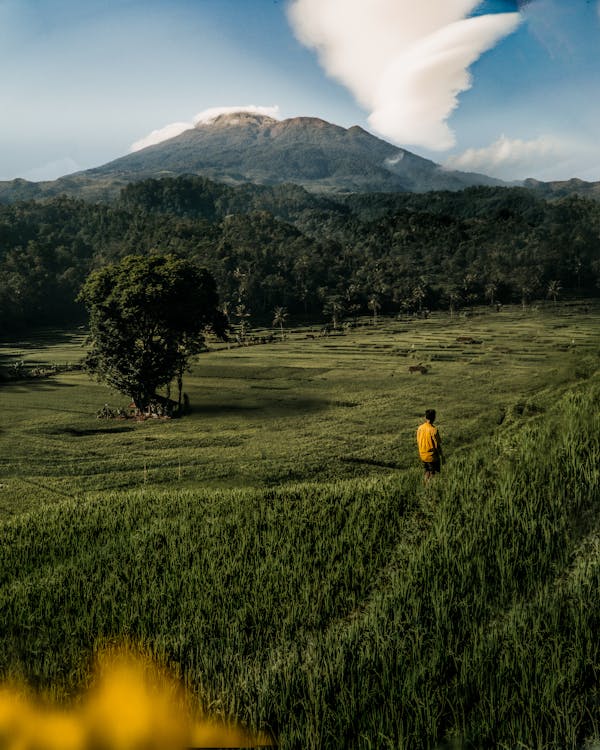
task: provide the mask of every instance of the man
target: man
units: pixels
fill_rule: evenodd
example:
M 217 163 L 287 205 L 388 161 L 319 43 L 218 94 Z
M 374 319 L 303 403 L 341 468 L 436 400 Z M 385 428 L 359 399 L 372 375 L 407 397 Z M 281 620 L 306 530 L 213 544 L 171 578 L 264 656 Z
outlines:
M 425 411 L 425 417 L 426 421 L 418 428 L 416 436 L 420 459 L 423 463 L 425 471 L 425 482 L 429 481 L 433 475 L 440 472 L 442 455 L 441 440 L 438 429 L 433 425 L 437 414 L 432 408 Z

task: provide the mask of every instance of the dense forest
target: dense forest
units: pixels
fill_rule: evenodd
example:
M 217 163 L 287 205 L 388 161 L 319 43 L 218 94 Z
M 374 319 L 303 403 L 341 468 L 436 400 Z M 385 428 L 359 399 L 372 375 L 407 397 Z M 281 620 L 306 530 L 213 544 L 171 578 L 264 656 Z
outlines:
M 361 314 L 417 312 L 437 308 L 456 310 L 477 304 L 528 303 L 535 299 L 556 299 L 563 294 L 588 296 L 600 293 L 600 203 L 577 197 L 547 200 L 524 188 L 476 187 L 457 192 L 316 196 L 295 185 L 229 187 L 198 176 L 138 182 L 124 188 L 118 201 L 111 204 L 93 204 L 64 197 L 0 206 L 0 319 L 5 333 L 40 324 L 71 324 L 84 322 L 83 308 L 74 300 L 89 271 L 131 253 L 173 252 L 207 267 L 216 279 L 222 304 L 233 323 L 272 321 L 274 308 L 285 308 L 291 320 L 302 317 L 337 322 Z

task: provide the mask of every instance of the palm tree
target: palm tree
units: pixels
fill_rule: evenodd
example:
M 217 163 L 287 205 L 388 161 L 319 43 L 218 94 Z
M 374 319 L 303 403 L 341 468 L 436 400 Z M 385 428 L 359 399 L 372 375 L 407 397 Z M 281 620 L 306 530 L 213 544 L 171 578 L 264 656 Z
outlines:
M 335 296 L 328 299 L 328 308 L 331 315 L 332 323 L 334 330 L 337 330 L 340 321 L 343 316 L 344 308 L 342 300 L 339 297 Z
M 492 281 L 487 284 L 485 288 L 485 295 L 489 302 L 490 306 L 493 306 L 495 298 L 498 288 L 497 282 Z
M 426 292 L 424 286 L 421 284 L 416 285 L 412 292 L 412 300 L 417 306 L 419 314 L 422 309 L 422 304 L 426 296 Z
M 376 325 L 377 321 L 377 313 L 381 308 L 381 304 L 377 295 L 373 294 L 370 298 L 367 303 L 369 308 L 373 313 L 373 324 Z
M 319 287 L 317 290 L 318 297 L 322 300 L 323 304 L 322 310 L 324 315 L 328 317 L 331 321 L 331 325 L 336 331 L 345 313 L 345 305 L 344 298 L 338 294 L 330 294 L 328 287 Z
M 571 270 L 576 274 L 577 280 L 577 289 L 580 290 L 581 288 L 581 275 L 583 267 L 583 263 L 581 258 L 577 255 L 571 259 Z
M 235 316 L 237 320 L 238 335 L 240 342 L 244 343 L 250 329 L 249 319 L 251 314 L 243 303 L 236 306 L 235 311 Z
M 413 308 L 413 299 L 411 295 L 403 295 L 399 301 L 401 313 L 406 314 L 404 315 L 409 316 Z
M 244 271 L 238 266 L 233 272 L 233 276 L 236 280 L 238 284 L 238 303 L 242 304 L 242 302 L 246 297 L 248 292 L 249 286 L 249 277 L 248 273 Z
M 274 311 L 273 325 L 279 325 L 281 332 L 281 338 L 284 339 L 283 325 L 288 315 L 287 311 L 285 307 L 277 306 Z
M 450 317 L 453 318 L 456 307 L 461 298 L 461 292 L 456 286 L 452 286 L 448 289 L 447 293 L 449 304 Z
M 521 296 L 521 301 L 522 309 L 526 311 L 527 304 L 532 293 L 532 287 L 527 281 L 522 281 L 519 285 L 519 289 Z
M 552 298 L 554 303 L 554 307 L 556 307 L 557 299 L 562 289 L 561 281 L 557 280 L 552 280 L 548 283 L 547 292 L 547 297 Z
M 223 313 L 227 320 L 227 324 L 229 325 L 230 321 L 230 317 L 232 304 L 230 301 L 224 301 L 221 307 L 221 309 Z
M 532 271 L 532 269 L 525 267 L 519 267 L 514 270 L 515 285 L 520 294 L 522 309 L 525 311 L 532 297 L 539 289 L 539 278 Z

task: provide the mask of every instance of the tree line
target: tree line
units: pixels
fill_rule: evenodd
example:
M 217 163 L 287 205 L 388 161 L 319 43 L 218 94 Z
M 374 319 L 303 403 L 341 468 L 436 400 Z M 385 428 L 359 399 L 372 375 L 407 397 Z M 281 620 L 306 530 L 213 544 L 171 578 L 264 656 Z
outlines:
M 540 298 L 556 298 L 562 294 L 588 296 L 600 293 L 600 203 L 574 196 L 550 201 L 522 188 L 470 188 L 463 191 L 419 194 L 357 194 L 346 196 L 317 196 L 295 185 L 230 187 L 200 177 L 186 176 L 131 184 L 122 191 L 120 199 L 113 204 L 93 204 L 65 197 L 0 206 L 0 317 L 5 333 L 42 323 L 73 324 L 85 321 L 85 310 L 77 297 L 88 273 L 131 254 L 170 253 L 205 267 L 215 279 L 223 311 L 235 325 L 272 321 L 275 309 L 284 309 L 288 316 L 334 322 L 362 314 L 412 313 L 437 307 L 453 311 L 476 304 L 527 303 Z

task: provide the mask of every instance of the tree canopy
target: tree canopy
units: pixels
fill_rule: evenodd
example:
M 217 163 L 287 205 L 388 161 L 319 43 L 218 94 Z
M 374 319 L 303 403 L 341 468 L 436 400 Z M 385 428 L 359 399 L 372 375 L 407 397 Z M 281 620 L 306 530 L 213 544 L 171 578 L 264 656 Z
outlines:
M 110 205 L 92 204 L 65 198 L 0 206 L 0 324 L 6 332 L 40 324 L 71 325 L 83 322 L 84 308 L 73 301 L 89 270 L 113 263 L 130 254 L 150 254 L 157 247 L 197 262 L 214 276 L 221 301 L 231 309 L 243 303 L 252 323 L 270 321 L 275 307 L 286 307 L 290 321 L 300 316 L 323 320 L 373 313 L 370 301 L 378 297 L 378 315 L 441 308 L 453 310 L 484 303 L 522 303 L 546 298 L 550 282 L 559 282 L 563 299 L 600 294 L 600 202 L 574 197 L 547 200 L 524 188 L 472 188 L 459 192 L 315 196 L 296 186 L 227 186 L 191 176 L 139 182 L 124 188 L 121 200 Z
M 119 262 L 93 271 L 85 281 L 79 296 L 90 314 L 90 350 L 86 359 L 86 368 L 100 379 L 131 398 L 139 409 L 145 409 L 156 395 L 157 390 L 182 374 L 191 356 L 201 351 L 205 345 L 205 333 L 208 328 L 221 337 L 225 337 L 226 319 L 218 309 L 218 298 L 215 281 L 210 273 L 193 262 L 173 255 L 128 255 Z

